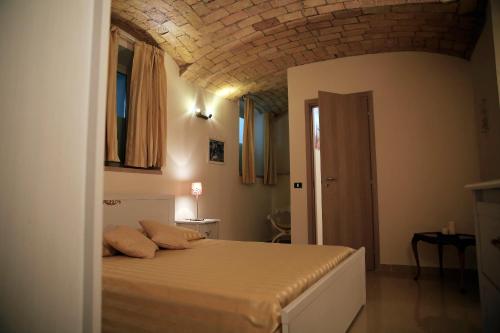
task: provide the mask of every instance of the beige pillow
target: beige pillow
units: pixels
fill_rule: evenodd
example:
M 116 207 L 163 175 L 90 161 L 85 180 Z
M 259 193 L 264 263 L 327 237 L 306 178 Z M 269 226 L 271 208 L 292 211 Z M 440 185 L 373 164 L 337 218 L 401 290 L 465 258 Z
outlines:
M 176 228 L 180 230 L 183 234 L 186 240 L 190 241 L 197 240 L 205 238 L 206 237 L 199 232 L 195 230 L 183 227 L 176 226 L 173 228 Z
M 108 225 L 110 226 L 106 226 L 103 231 L 103 239 L 102 244 L 103 242 L 103 247 L 102 256 L 105 257 L 113 256 L 117 254 L 117 251 L 108 244 L 104 239 L 104 234 L 106 231 L 116 227 L 116 225 Z
M 129 226 L 117 226 L 104 231 L 104 241 L 108 243 L 112 247 L 122 253 L 131 257 L 144 258 L 154 258 L 156 250 L 158 250 L 158 246 L 139 231 Z
M 139 221 L 139 222 L 145 231 L 148 237 L 160 247 L 162 248 L 176 250 L 181 249 L 185 249 L 190 247 L 182 231 L 176 227 L 165 224 L 155 221 L 147 220 Z
M 103 257 L 107 257 L 112 256 L 116 254 L 116 250 L 109 245 L 108 243 L 103 240 L 103 248 L 102 255 Z

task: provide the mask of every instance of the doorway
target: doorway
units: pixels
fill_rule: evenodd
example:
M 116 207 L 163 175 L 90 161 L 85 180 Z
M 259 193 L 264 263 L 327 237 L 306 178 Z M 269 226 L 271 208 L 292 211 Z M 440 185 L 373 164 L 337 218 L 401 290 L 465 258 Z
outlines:
M 338 94 L 320 91 L 317 99 L 306 101 L 306 138 L 308 181 L 312 186 L 308 187 L 309 242 L 313 244 L 340 245 L 356 248 L 366 247 L 366 269 L 371 270 L 375 269 L 379 261 L 377 191 L 373 115 L 372 92 L 348 94 Z

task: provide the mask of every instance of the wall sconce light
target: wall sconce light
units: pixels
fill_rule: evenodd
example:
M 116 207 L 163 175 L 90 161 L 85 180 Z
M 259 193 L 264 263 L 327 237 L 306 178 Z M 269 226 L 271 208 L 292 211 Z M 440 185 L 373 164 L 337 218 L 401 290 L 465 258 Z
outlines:
M 200 118 L 207 120 L 213 117 L 211 113 L 207 114 L 203 112 L 200 108 L 195 108 L 195 115 Z

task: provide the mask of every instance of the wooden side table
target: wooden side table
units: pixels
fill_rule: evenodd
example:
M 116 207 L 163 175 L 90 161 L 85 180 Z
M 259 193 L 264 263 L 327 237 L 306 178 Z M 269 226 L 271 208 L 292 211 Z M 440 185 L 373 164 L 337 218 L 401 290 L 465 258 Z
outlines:
M 205 219 L 201 221 L 194 221 L 186 219 L 175 220 L 175 224 L 179 226 L 188 228 L 196 230 L 202 234 L 207 238 L 212 239 L 218 239 L 218 224 L 220 223 L 220 219 Z
M 465 234 L 446 235 L 439 232 L 424 232 L 422 233 L 414 233 L 412 240 L 412 247 L 417 266 L 417 271 L 414 279 L 418 280 L 421 271 L 418 250 L 418 242 L 421 241 L 437 245 L 439 257 L 440 275 L 443 276 L 443 245 L 451 245 L 456 247 L 458 251 L 460 268 L 460 288 L 461 292 L 465 292 L 464 285 L 464 277 L 463 279 L 465 264 L 465 249 L 469 246 L 476 246 L 475 235 Z

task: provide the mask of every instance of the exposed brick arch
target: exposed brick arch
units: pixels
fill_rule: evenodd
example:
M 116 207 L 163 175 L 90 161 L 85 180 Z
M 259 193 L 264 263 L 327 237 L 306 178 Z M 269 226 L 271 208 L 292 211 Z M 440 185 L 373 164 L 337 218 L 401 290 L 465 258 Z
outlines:
M 153 39 L 173 57 L 183 70 L 182 77 L 214 92 L 227 87 L 235 88 L 227 97 L 236 98 L 247 93 L 258 94 L 266 103 L 260 106 L 276 113 L 287 109 L 286 86 L 286 69 L 293 66 L 342 57 L 372 53 L 414 50 L 447 54 L 468 59 L 473 49 L 483 20 L 481 6 L 469 7 L 464 14 L 459 2 L 445 3 L 435 0 L 270 0 L 182 0 L 172 1 L 150 0 L 112 0 L 112 16 L 144 29 Z

